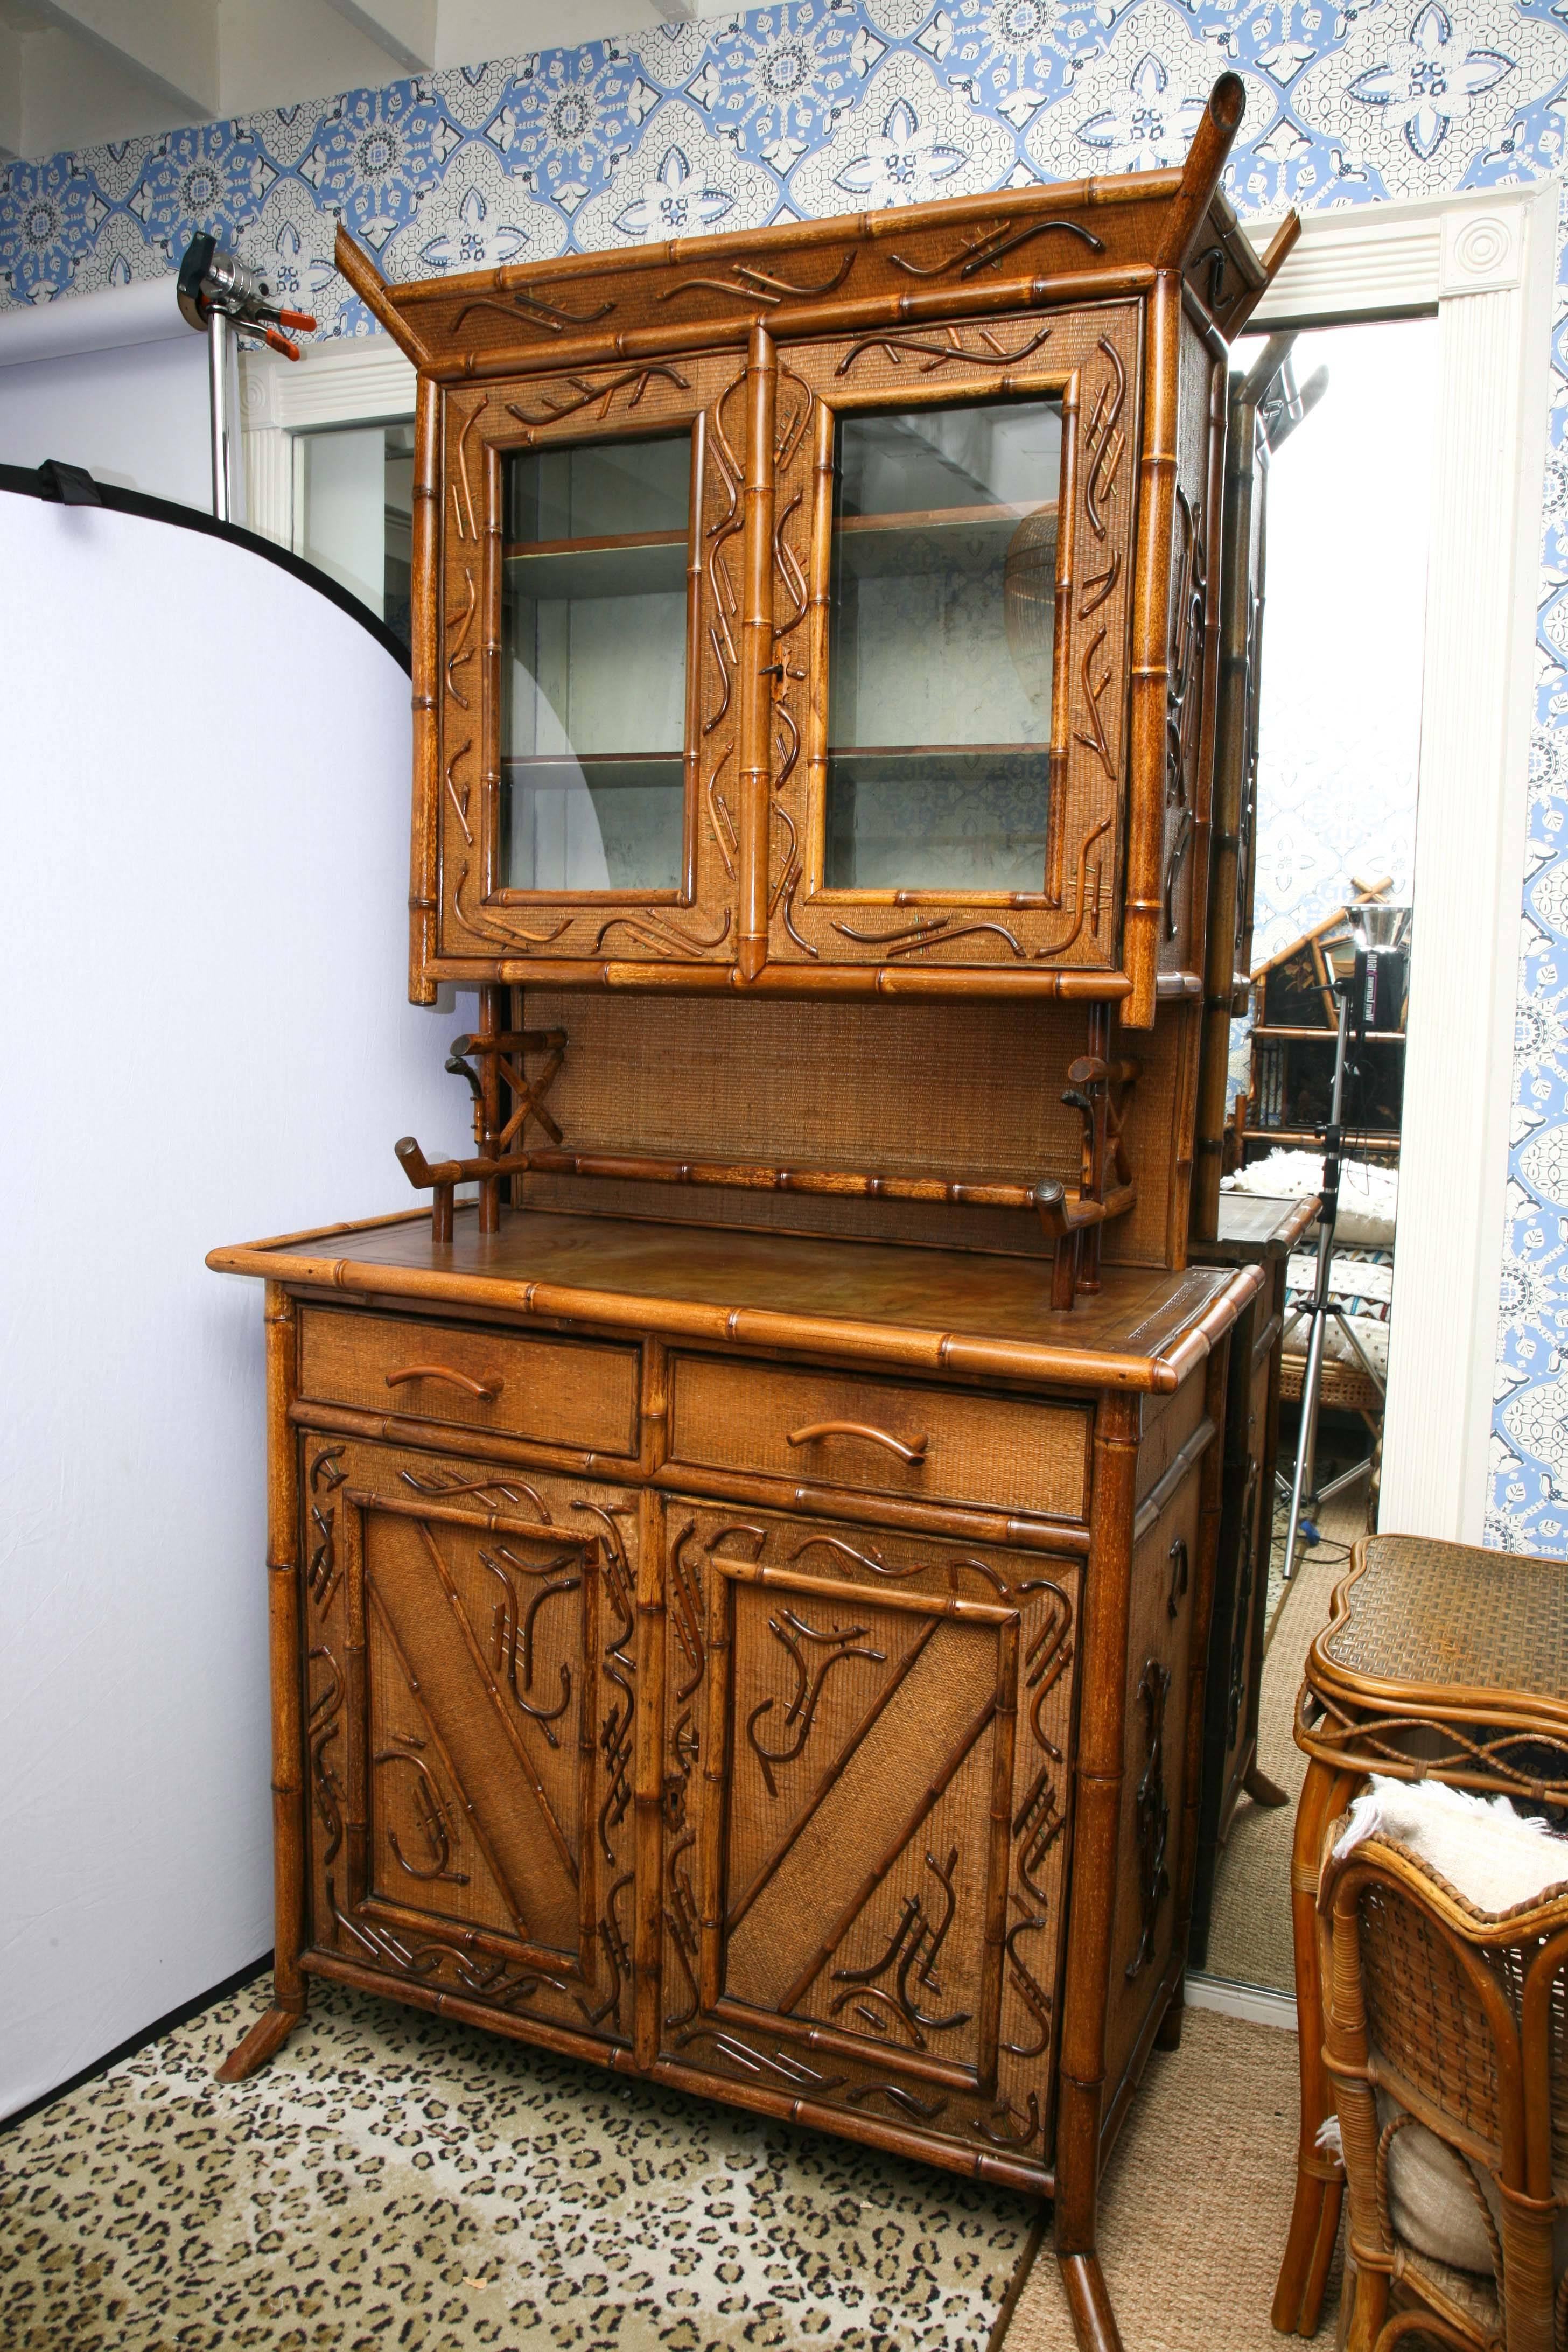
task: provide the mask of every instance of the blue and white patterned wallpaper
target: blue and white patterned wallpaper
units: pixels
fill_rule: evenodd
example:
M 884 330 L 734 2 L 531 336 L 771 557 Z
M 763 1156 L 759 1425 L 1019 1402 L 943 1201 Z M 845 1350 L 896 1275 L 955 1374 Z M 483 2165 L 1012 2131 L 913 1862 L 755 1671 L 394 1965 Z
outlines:
M 395 278 L 506 262 L 1179 161 L 1216 72 L 1233 66 L 1245 79 L 1248 110 L 1226 183 L 1242 212 L 1358 204 L 1531 180 L 1561 169 L 1568 112 L 1568 0 L 1487 0 L 1467 11 L 1432 0 L 1381 0 L 1342 8 L 1306 0 L 788 0 L 783 5 L 612 41 L 447 70 L 237 120 L 12 164 L 0 173 L 0 305 L 38 302 L 172 269 L 195 228 L 219 231 L 332 337 L 374 331 L 330 263 L 340 215 Z M 1500 1317 L 1489 1538 L 1495 1545 L 1568 1553 L 1568 858 L 1559 847 L 1568 812 L 1568 243 L 1560 251 L 1551 406 L 1506 1260 Z

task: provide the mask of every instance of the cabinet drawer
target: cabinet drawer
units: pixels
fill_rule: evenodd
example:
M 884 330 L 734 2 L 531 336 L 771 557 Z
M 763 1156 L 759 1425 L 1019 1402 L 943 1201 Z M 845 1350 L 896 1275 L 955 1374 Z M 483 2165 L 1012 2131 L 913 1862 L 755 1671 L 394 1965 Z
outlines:
M 302 1399 L 452 1424 L 626 1458 L 637 1454 L 638 1351 L 635 1346 L 585 1342 L 492 1331 L 440 1323 L 307 1307 L 300 1314 L 299 1390 Z
M 854 1375 L 679 1356 L 671 1364 L 671 1458 L 680 1463 L 859 1490 L 1077 1518 L 1083 1517 L 1088 1491 L 1089 1415 L 1084 1408 L 873 1380 Z

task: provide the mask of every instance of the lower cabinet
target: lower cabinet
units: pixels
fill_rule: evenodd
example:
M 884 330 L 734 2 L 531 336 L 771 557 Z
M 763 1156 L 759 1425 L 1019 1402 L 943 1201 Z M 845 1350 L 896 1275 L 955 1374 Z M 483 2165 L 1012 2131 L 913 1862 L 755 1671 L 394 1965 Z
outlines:
M 1173 1981 L 1197 1733 L 1192 1639 L 1218 1466 L 1197 1387 L 1152 1421 L 1142 1443 L 1131 1552 L 1014 1549 L 637 1487 L 308 1425 L 298 1431 L 300 1763 L 305 1809 L 303 1964 L 642 2073 L 1025 2186 L 1050 2187 L 1056 2165 L 1075 1799 L 1086 1598 L 1097 1571 L 1126 1594 L 1118 1811 L 1078 1865 L 1107 1940 L 1103 2051 L 1107 2096 L 1136 2074 Z
M 1049 2166 L 1055 2032 L 1063 1962 L 1080 1561 L 877 1532 L 437 1457 L 371 1441 L 306 1432 L 300 1452 L 310 1948 L 348 1973 L 373 1972 L 411 1990 L 632 2045 L 638 1906 L 653 1931 L 648 2061 L 733 2095 L 742 2086 L 912 2126 L 924 2138 Z M 637 1608 L 639 1547 L 651 1530 L 661 1551 L 653 1607 Z

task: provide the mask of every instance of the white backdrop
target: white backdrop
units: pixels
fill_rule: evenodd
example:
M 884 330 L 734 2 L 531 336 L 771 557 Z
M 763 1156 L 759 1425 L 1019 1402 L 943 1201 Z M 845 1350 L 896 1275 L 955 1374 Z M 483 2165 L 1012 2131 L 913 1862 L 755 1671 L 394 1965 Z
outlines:
M 276 565 L 215 539 L 130 517 L 0 495 L 0 635 L 8 676 L 0 715 L 0 923 L 8 970 L 0 1011 L 0 1346 L 5 1374 L 0 1432 L 0 2115 L 24 2105 L 271 1945 L 260 1285 L 206 1272 L 204 1252 L 223 1244 L 415 1204 L 391 1153 L 406 1130 L 439 1150 L 467 1148 L 466 1092 L 441 1073 L 447 1040 L 472 1021 L 471 1003 L 421 1013 L 405 1003 L 408 678 L 360 625 Z
M 85 467 L 103 481 L 211 510 L 211 442 L 206 339 L 187 328 L 178 314 L 172 276 L 152 284 L 113 289 L 19 314 L 0 314 L 0 462 L 29 468 L 53 457 Z

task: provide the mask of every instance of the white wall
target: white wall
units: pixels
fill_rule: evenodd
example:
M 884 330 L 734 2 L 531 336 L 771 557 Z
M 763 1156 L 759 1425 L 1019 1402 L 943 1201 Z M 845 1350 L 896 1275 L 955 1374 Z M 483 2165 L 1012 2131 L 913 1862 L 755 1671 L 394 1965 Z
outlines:
M 183 328 L 179 337 L 0 366 L 0 463 L 32 467 L 52 457 L 83 467 L 103 481 L 211 510 L 211 436 L 205 337 Z
M 271 1944 L 260 1286 L 205 1270 L 211 1245 L 415 1204 L 391 1154 L 395 1138 L 414 1130 L 434 1153 L 466 1148 L 465 1094 L 441 1072 L 447 1040 L 472 1021 L 469 1004 L 418 1013 L 405 1003 L 408 678 L 355 622 L 271 563 L 208 536 L 107 512 L 0 495 L 0 631 L 10 684 L 0 711 L 0 916 L 9 970 L 0 1009 L 0 1736 L 7 1788 L 0 1824 L 0 2114 L 26 2103 Z

